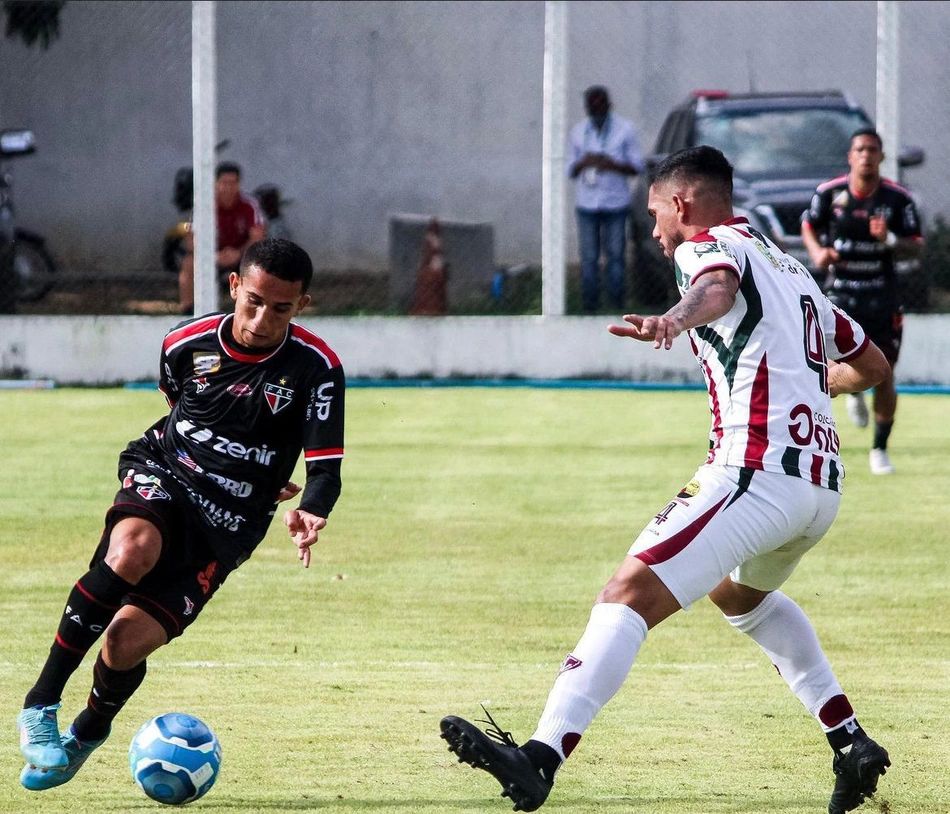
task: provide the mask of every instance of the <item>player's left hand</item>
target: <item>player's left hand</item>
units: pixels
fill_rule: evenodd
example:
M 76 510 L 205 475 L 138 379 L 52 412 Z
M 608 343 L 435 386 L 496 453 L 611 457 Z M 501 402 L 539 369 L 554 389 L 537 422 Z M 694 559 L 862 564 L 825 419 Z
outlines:
M 317 542 L 319 531 L 326 526 L 327 519 L 299 509 L 285 511 L 283 520 L 292 538 L 298 549 L 298 558 L 302 561 L 305 568 L 309 568 L 311 556 L 310 547 Z
M 682 332 L 682 328 L 672 319 L 666 315 L 659 315 L 643 316 L 635 314 L 626 314 L 623 318 L 627 325 L 608 325 L 608 331 L 615 336 L 627 337 L 643 341 L 653 341 L 655 349 L 663 348 L 670 349 L 675 338 Z
M 301 492 L 301 487 L 293 482 L 289 481 L 281 490 L 277 498 L 277 502 L 283 502 L 290 499 Z
M 885 242 L 887 238 L 887 222 L 885 217 L 878 215 L 871 215 L 869 218 L 869 229 L 871 236 L 880 242 Z

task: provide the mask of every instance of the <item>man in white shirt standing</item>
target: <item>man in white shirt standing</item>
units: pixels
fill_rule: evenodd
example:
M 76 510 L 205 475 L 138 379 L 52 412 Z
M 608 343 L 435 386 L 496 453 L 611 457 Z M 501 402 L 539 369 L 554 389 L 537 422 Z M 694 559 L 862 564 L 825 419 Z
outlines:
M 606 260 L 608 305 L 613 309 L 622 312 L 624 308 L 624 293 L 626 230 L 631 204 L 629 178 L 644 170 L 644 163 L 636 130 L 630 121 L 611 112 L 609 92 L 604 86 L 590 86 L 584 93 L 585 108 L 588 116 L 573 127 L 571 132 L 569 174 L 576 184 L 576 207 L 581 266 L 582 299 L 584 312 L 596 312 L 600 306 L 600 258 L 602 250 Z

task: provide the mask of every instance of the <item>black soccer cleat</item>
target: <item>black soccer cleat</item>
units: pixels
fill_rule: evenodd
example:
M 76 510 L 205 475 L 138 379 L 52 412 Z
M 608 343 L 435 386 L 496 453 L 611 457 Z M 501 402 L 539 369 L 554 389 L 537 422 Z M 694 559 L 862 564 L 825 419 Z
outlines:
M 553 785 L 553 779 L 547 779 L 532 763 L 527 754 L 519 748 L 509 733 L 501 730 L 489 716 L 487 734 L 470 722 L 455 716 L 447 716 L 440 721 L 441 737 L 449 743 L 448 749 L 458 756 L 459 761 L 490 773 L 502 786 L 501 796 L 511 798 L 514 811 L 533 812 L 545 802 Z
M 887 751 L 870 738 L 858 736 L 847 753 L 836 752 L 833 761 L 833 770 L 837 777 L 828 808 L 829 814 L 843 814 L 856 808 L 862 804 L 866 797 L 873 795 L 876 791 L 879 777 L 885 774 L 887 769 L 891 764 Z

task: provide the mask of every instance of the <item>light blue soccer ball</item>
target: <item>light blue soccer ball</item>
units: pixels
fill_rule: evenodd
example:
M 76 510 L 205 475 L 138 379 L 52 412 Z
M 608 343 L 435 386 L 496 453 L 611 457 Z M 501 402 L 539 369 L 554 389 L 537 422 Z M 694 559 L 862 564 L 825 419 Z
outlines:
M 153 800 L 170 805 L 181 805 L 199 799 L 211 788 L 217 778 L 222 756 L 220 744 L 213 731 L 201 720 L 191 715 L 172 712 L 152 718 L 141 727 L 132 740 L 129 752 L 129 763 L 133 780 Z

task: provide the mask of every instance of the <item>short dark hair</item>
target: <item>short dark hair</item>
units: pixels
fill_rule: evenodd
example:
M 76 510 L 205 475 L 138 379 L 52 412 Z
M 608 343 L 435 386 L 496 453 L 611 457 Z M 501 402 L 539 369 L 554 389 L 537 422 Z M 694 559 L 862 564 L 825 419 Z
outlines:
M 610 97 L 608 89 L 602 85 L 593 85 L 584 90 L 584 96 L 585 102 L 589 101 L 592 97 L 603 96 L 609 103 Z
M 852 133 L 849 142 L 849 147 L 857 137 L 868 136 L 874 138 L 877 142 L 879 149 L 883 151 L 883 141 L 877 130 L 873 127 L 867 126 L 859 129 Z
M 301 293 L 306 293 L 313 278 L 313 267 L 311 259 L 305 250 L 290 240 L 275 238 L 265 238 L 250 245 L 245 251 L 240 264 L 240 274 L 243 276 L 251 266 L 256 266 L 265 272 L 283 280 L 291 282 L 302 281 Z
M 224 174 L 236 174 L 240 179 L 242 172 L 240 165 L 232 161 L 224 161 L 217 164 L 215 175 L 216 180 Z
M 673 180 L 685 182 L 702 179 L 708 182 L 713 191 L 731 199 L 733 191 L 733 167 L 723 153 L 717 149 L 707 145 L 700 145 L 675 152 L 662 161 L 650 174 L 649 179 L 650 185 L 667 182 Z

